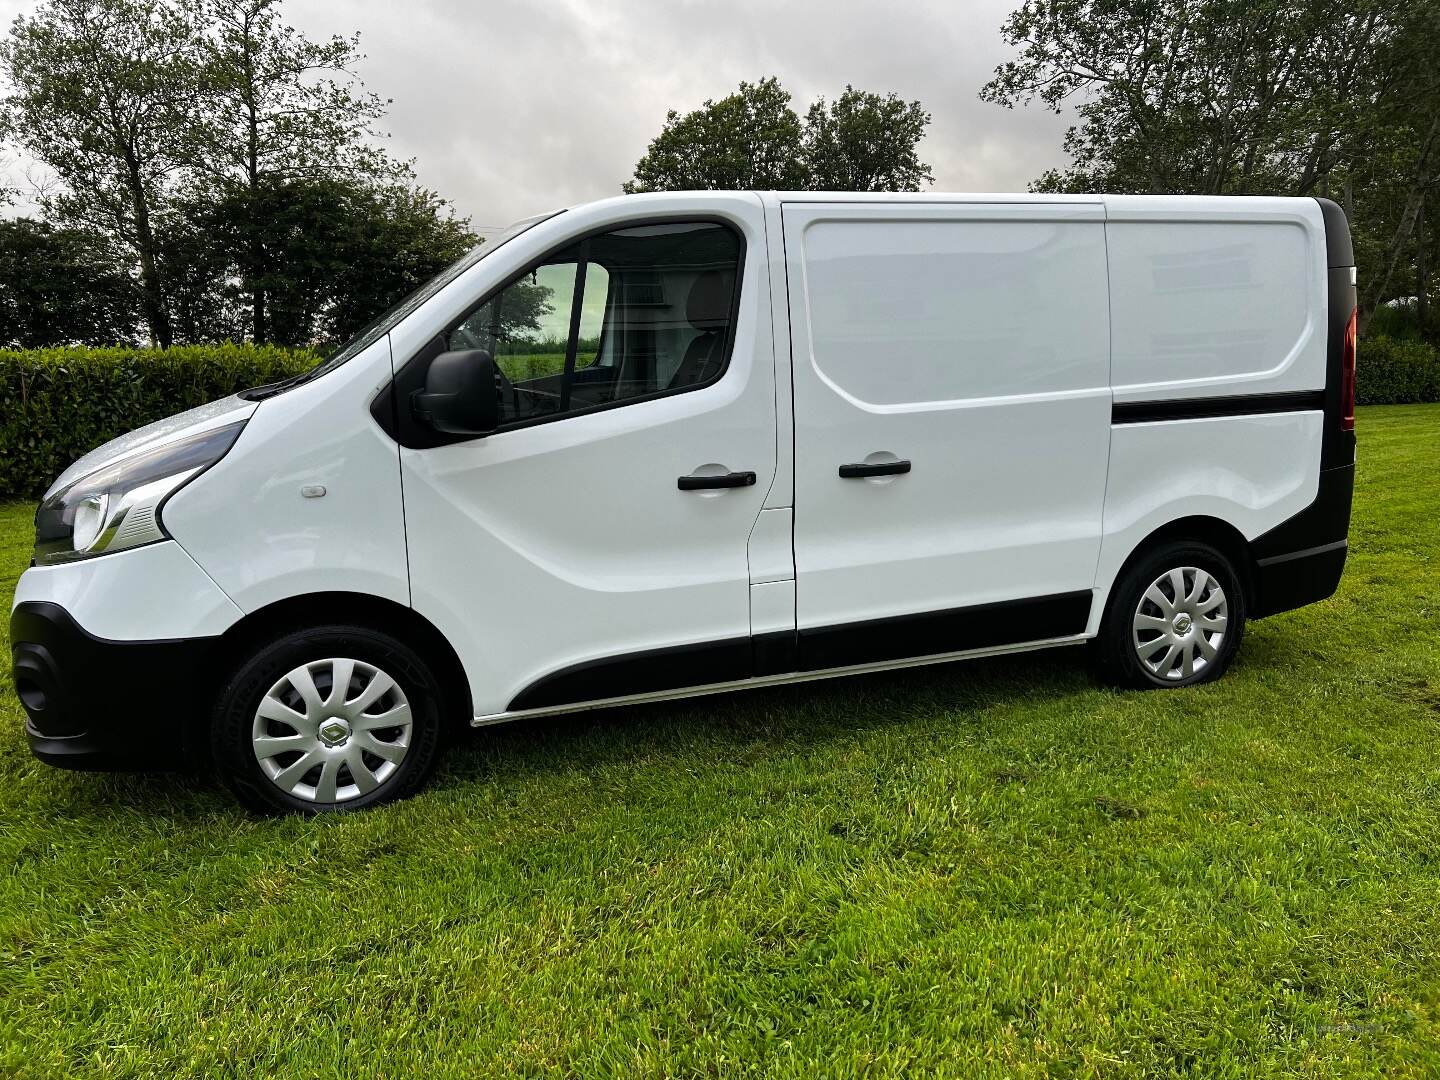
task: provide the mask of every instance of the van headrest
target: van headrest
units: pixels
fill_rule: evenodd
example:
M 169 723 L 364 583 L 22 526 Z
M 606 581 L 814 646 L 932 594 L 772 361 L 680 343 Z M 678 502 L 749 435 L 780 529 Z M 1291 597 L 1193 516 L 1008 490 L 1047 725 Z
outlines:
M 687 301 L 686 313 L 688 321 L 697 329 L 714 330 L 723 327 L 729 318 L 732 291 L 727 277 L 718 271 L 703 271 L 692 284 Z

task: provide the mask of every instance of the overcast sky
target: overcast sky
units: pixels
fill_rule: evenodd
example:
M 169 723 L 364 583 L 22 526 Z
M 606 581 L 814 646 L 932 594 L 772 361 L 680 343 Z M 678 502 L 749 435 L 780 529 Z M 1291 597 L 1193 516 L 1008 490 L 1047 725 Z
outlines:
M 392 153 L 415 160 L 420 181 L 454 202 L 480 232 L 531 214 L 617 193 L 672 107 L 683 112 L 732 91 L 738 82 L 778 74 L 800 114 L 817 95 L 833 98 L 847 85 L 919 99 L 934 117 L 920 154 L 933 168 L 936 190 L 983 191 L 1020 190 L 1045 168 L 1064 163 L 1060 145 L 1065 121 L 1034 106 L 1013 111 L 980 102 L 976 92 L 1007 53 L 997 29 L 1016 0 L 925 0 L 911 4 L 870 0 L 723 0 L 286 0 L 281 9 L 289 21 L 313 38 L 359 30 L 366 59 L 358 71 L 370 89 L 393 100 L 386 125 Z M 0 0 L 3 25 L 37 5 L 23 0 Z

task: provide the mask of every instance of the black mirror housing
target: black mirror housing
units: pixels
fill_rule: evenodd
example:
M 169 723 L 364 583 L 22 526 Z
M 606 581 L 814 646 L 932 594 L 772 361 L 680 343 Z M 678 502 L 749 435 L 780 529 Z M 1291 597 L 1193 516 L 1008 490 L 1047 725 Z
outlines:
M 441 353 L 432 360 L 426 373 L 424 389 L 412 393 L 411 406 L 416 419 L 439 432 L 452 435 L 483 436 L 495 431 L 499 424 L 499 408 L 495 362 L 490 353 L 482 348 Z

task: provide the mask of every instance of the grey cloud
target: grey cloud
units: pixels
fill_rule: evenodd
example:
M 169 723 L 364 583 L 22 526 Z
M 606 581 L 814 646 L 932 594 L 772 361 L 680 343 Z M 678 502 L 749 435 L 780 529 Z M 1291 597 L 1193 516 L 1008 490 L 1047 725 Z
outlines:
M 1013 191 L 1063 159 L 1060 141 L 1066 121 L 1037 109 L 1007 110 L 980 102 L 975 93 L 1006 54 L 997 29 L 1015 0 L 904 4 L 856 0 L 685 2 L 653 0 L 487 0 L 412 0 L 408 2 L 287 0 L 283 10 L 290 21 L 313 37 L 359 30 L 367 57 L 359 71 L 369 88 L 393 100 L 385 126 L 391 151 L 415 159 L 420 181 L 448 198 L 479 227 L 494 227 L 522 216 L 617 193 L 669 108 L 686 110 L 729 92 L 741 80 L 777 74 L 802 111 L 816 96 L 834 97 L 848 84 L 920 99 L 934 117 L 921 154 L 934 167 L 936 190 Z M 33 4 L 0 0 L 4 23 Z

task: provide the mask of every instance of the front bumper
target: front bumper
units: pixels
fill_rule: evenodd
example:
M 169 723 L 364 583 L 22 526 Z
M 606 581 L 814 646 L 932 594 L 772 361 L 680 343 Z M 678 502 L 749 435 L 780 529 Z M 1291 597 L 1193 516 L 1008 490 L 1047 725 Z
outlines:
M 195 748 L 187 737 L 201 726 L 210 706 L 210 663 L 215 638 L 113 642 L 87 633 L 63 607 L 50 601 L 20 602 L 11 614 L 10 629 L 15 689 L 28 718 L 27 733 L 33 753 L 48 764 L 73 769 L 164 769 L 184 766 Z

